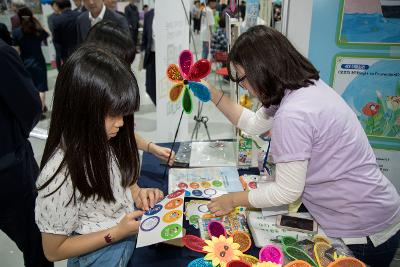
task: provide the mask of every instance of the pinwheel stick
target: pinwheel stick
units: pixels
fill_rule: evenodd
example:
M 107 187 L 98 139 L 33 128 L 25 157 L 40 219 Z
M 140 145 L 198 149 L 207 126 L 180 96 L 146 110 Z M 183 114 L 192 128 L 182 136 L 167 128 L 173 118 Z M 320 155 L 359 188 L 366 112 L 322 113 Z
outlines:
M 163 179 L 165 178 L 166 174 L 169 164 L 168 164 L 172 155 L 172 152 L 176 142 L 176 140 L 179 130 L 183 115 L 184 111 L 185 110 L 182 110 L 178 124 L 175 134 L 173 142 L 171 148 L 171 152 L 168 158 L 167 163 L 165 167 L 164 173 L 163 175 Z

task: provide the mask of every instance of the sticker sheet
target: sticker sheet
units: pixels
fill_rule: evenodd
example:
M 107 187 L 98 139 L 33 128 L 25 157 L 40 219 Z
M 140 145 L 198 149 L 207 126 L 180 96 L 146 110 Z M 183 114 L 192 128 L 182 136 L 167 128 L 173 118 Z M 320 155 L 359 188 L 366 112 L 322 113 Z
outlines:
M 185 204 L 185 217 L 188 222 L 193 226 L 197 229 L 198 229 L 198 221 L 200 218 L 203 219 L 214 218 L 214 214 L 213 216 L 208 209 L 207 205 L 211 202 L 207 200 L 191 200 Z
M 183 190 L 179 190 L 170 194 L 151 209 L 145 212 L 142 217 L 138 235 L 136 247 L 142 247 L 178 238 L 183 236 L 182 230 L 183 222 L 183 211 L 185 191 Z
M 211 198 L 219 196 L 228 192 L 235 192 L 243 190 L 240 182 L 238 173 L 236 168 L 228 167 L 216 167 L 212 168 L 177 169 L 170 169 L 169 174 L 169 192 L 172 192 L 176 190 L 182 189 L 186 190 L 186 196 L 204 198 Z

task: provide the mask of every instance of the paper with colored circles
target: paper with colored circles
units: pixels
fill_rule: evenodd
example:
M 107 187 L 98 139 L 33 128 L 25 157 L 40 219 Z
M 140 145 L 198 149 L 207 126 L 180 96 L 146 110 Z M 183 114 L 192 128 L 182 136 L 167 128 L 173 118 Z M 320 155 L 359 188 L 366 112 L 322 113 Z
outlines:
M 237 170 L 235 168 L 227 167 L 214 167 L 212 168 L 179 169 L 170 169 L 169 176 L 169 192 L 171 192 L 180 189 L 184 189 L 186 192 L 186 197 L 203 198 L 212 198 L 220 196 L 229 192 L 242 191 L 242 189 Z
M 170 194 L 152 208 L 144 213 L 142 217 L 138 235 L 136 247 L 142 247 L 182 237 L 183 235 L 182 229 L 183 223 L 183 213 L 185 190 L 179 190 Z

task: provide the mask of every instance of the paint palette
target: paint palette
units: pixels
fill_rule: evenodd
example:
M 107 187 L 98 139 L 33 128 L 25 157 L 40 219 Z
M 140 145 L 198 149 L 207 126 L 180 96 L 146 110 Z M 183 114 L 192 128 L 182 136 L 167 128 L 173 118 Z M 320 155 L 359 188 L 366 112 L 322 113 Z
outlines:
M 178 238 L 182 237 L 183 213 L 185 190 L 179 190 L 172 193 L 158 203 L 151 209 L 145 212 L 142 217 L 137 240 L 137 247 L 142 247 Z

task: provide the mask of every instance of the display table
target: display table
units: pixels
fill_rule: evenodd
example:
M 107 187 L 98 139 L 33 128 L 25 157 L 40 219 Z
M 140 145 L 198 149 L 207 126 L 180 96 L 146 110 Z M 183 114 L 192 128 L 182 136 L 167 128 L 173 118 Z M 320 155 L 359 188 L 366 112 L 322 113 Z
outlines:
M 129 266 L 151 267 L 186 266 L 188 263 L 197 258 L 204 257 L 205 254 L 195 252 L 190 250 L 185 247 L 182 248 L 164 244 L 157 244 L 146 247 L 136 248 L 135 250 Z M 138 184 L 141 187 L 155 187 L 161 189 L 166 196 L 168 193 L 168 176 L 163 179 L 163 175 L 165 166 L 161 165 L 159 159 L 153 155 L 145 152 L 143 155 L 142 167 Z M 184 227 L 188 234 L 193 234 L 199 236 L 199 230 L 189 225 L 188 221 L 184 220 Z M 258 256 L 259 249 L 253 246 L 247 253 L 256 256 Z M 179 149 L 179 144 L 177 143 L 174 148 L 175 152 Z M 171 143 L 167 144 L 161 144 L 162 146 L 171 147 Z
M 146 247 L 136 248 L 128 266 L 134 267 L 138 266 L 143 267 L 162 267 L 177 266 L 182 267 L 187 266 L 192 260 L 206 256 L 203 254 L 190 250 L 185 247 L 178 247 L 161 243 L 152 245 Z M 161 189 L 166 196 L 168 193 L 168 174 L 163 180 L 163 177 L 165 166 L 160 164 L 160 160 L 151 154 L 145 152 L 143 155 L 142 167 L 138 183 L 140 187 L 153 187 Z M 198 236 L 200 236 L 199 230 L 190 225 L 188 221 L 184 219 L 183 222 L 183 226 L 186 230 L 186 233 Z M 252 247 L 245 253 L 251 255 L 252 255 L 258 258 L 260 248 L 255 247 L 253 239 L 252 242 Z M 243 170 L 239 170 L 239 175 L 248 174 L 257 174 L 258 170 L 254 168 L 255 169 Z M 178 142 L 174 148 L 175 152 L 178 151 L 179 144 Z M 171 143 L 169 143 L 160 145 L 167 147 L 171 147 Z

